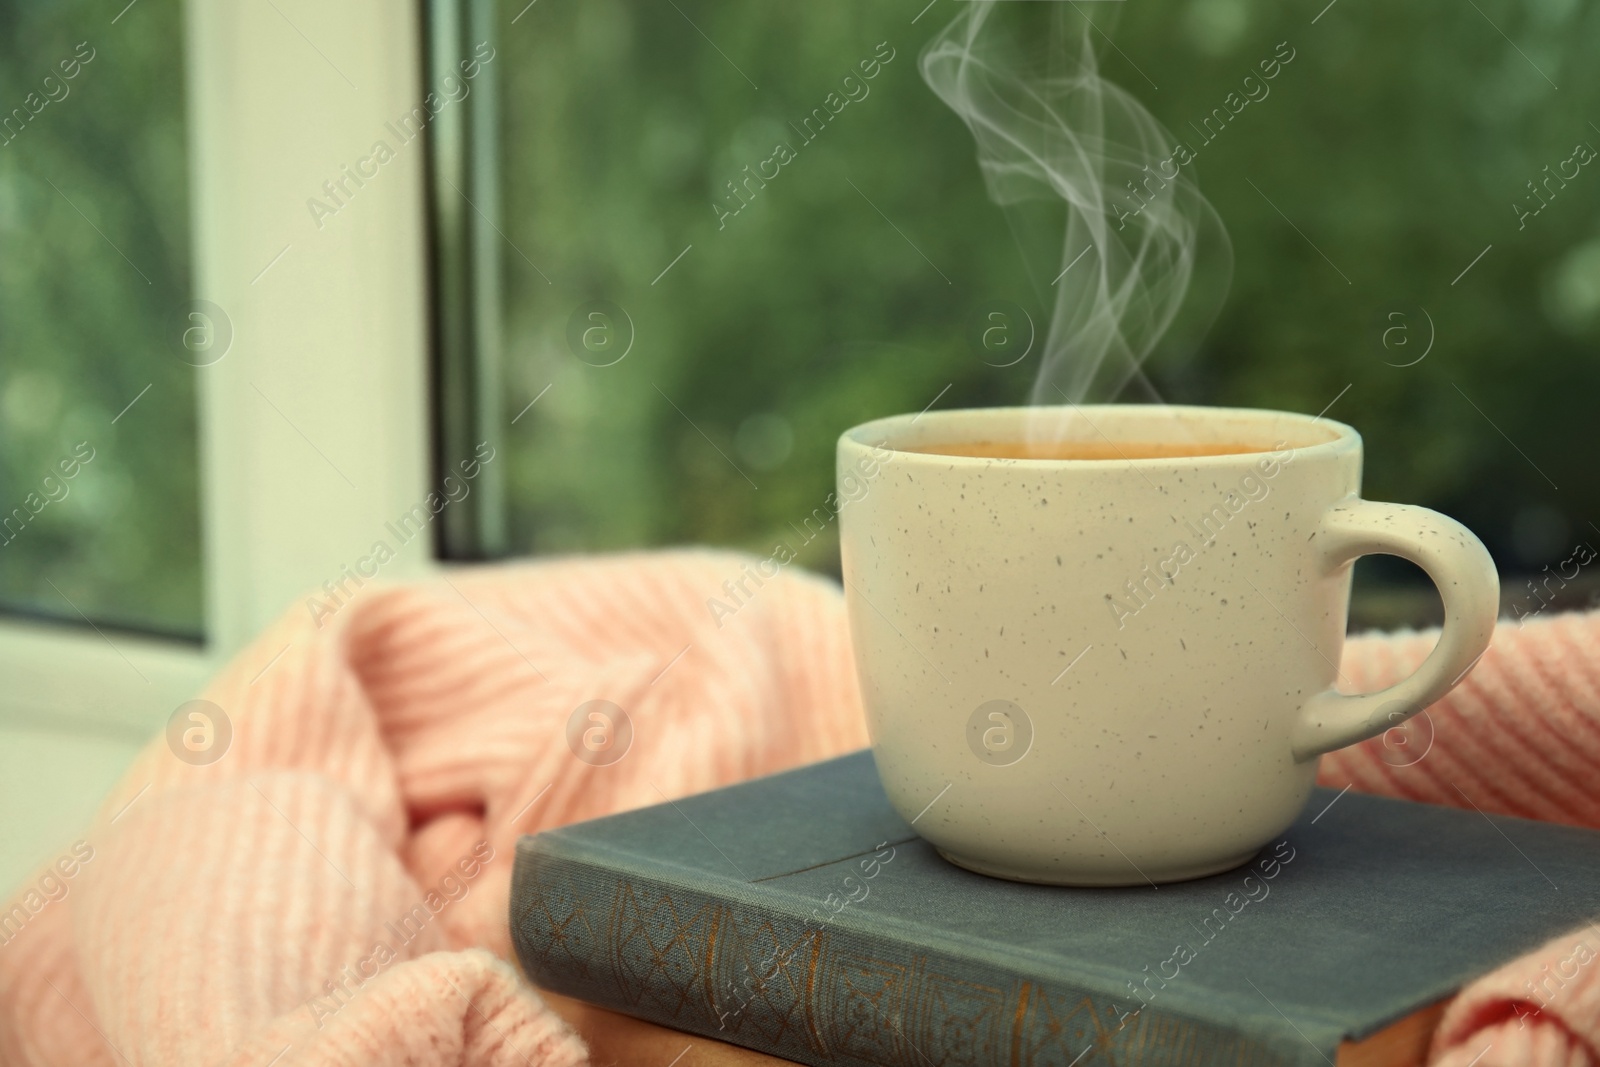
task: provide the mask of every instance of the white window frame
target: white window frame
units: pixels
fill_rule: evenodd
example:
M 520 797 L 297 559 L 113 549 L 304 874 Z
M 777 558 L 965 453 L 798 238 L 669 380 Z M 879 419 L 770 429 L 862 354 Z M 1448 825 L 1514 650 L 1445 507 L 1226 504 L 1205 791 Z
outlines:
M 244 4 L 194 0 L 186 5 L 185 59 L 195 294 L 222 307 L 233 323 L 233 346 L 217 364 L 197 370 L 205 645 L 5 617 L 0 626 L 0 725 L 146 736 L 203 686 L 206 677 L 278 617 L 367 553 L 390 521 L 425 498 L 431 470 L 428 271 L 423 138 L 402 145 L 385 127 L 421 102 L 421 13 L 404 0 L 289 0 Z M 381 140 L 396 152 L 320 229 L 307 204 Z M 382 580 L 412 579 L 437 569 L 429 537 L 415 539 L 379 574 Z M 277 649 L 258 651 L 264 668 Z

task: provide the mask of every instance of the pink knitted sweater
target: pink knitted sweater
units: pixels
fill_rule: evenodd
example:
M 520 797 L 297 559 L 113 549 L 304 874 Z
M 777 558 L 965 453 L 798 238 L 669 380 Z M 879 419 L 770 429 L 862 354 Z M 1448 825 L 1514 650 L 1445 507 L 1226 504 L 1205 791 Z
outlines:
M 705 604 L 748 561 L 727 553 L 677 552 L 491 567 L 413 587 L 366 588 L 319 626 L 303 606 L 290 612 L 220 674 L 204 694 L 225 712 L 233 733 L 222 758 L 199 767 L 179 759 L 165 737 L 146 747 L 83 836 L 22 888 L 0 916 L 0 1064 L 60 1067 L 128 1065 L 584 1065 L 584 1046 L 510 969 L 506 917 L 512 846 L 517 835 L 678 796 L 862 747 L 866 741 L 840 597 L 832 584 L 790 572 L 768 581 L 733 616 L 714 619 Z M 1501 627 L 1490 650 L 1456 693 L 1432 709 L 1432 748 L 1365 745 L 1323 758 L 1324 784 L 1600 827 L 1600 791 L 1591 774 L 1600 739 L 1600 617 L 1564 616 Z M 1600 1043 L 1600 968 L 1586 967 L 1595 930 L 1576 931 L 1476 982 L 1453 1001 L 1434 1039 L 1433 1062 L 1455 1067 L 1594 1063 Z M 634 725 L 631 749 L 610 766 L 578 760 L 565 739 L 572 709 L 598 697 L 623 707 Z M 1421 662 L 1434 634 L 1352 639 L 1342 669 L 1361 688 L 1383 685 Z

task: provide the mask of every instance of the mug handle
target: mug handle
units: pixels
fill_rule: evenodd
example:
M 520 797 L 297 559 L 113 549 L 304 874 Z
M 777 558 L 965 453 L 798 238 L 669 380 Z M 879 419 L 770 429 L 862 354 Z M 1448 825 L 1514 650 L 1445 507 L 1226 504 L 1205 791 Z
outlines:
M 1322 528 L 1322 570 L 1325 577 L 1364 554 L 1391 554 L 1414 562 L 1428 574 L 1442 598 L 1445 619 L 1437 645 L 1414 674 L 1387 688 L 1369 694 L 1349 695 L 1330 689 L 1312 696 L 1300 711 L 1290 737 L 1294 759 L 1304 761 L 1375 736 L 1418 713 L 1453 689 L 1483 654 L 1493 636 L 1499 609 L 1499 578 L 1488 551 L 1468 529 L 1451 518 L 1422 507 L 1349 498 L 1327 510 Z

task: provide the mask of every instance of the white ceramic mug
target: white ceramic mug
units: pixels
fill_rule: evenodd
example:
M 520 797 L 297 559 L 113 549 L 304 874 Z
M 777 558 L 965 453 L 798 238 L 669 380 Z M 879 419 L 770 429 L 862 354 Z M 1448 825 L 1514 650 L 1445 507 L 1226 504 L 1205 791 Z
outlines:
M 879 775 L 895 809 L 950 860 L 973 871 L 1011 879 L 1071 885 L 1125 885 L 1193 878 L 1241 865 L 1291 824 L 1308 800 L 1321 754 L 1380 734 L 1447 694 L 1488 646 L 1498 611 L 1498 577 L 1486 549 L 1462 524 L 1425 508 L 1359 499 L 1363 442 L 1348 425 L 1302 415 L 1254 410 L 1119 405 L 1083 407 L 939 411 L 877 420 L 846 432 L 837 445 L 843 575 L 859 675 Z M 1417 563 L 1437 585 L 1446 612 L 1442 637 L 1417 673 L 1378 693 L 1345 696 L 1335 689 L 1346 626 L 1352 561 L 1368 553 L 1394 554 Z M 956 442 L 1019 442 L 1057 421 L 1087 443 L 1242 443 L 1265 452 L 1142 459 L 995 459 L 915 451 Z

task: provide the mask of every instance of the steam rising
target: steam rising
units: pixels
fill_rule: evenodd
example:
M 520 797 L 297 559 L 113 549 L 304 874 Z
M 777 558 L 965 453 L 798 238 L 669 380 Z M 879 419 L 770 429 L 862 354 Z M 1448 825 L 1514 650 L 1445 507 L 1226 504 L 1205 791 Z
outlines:
M 1088 18 L 1071 5 L 1053 4 L 1060 36 L 1043 72 L 1026 63 L 992 23 L 994 0 L 959 5 L 966 9 L 925 47 L 919 63 L 926 83 L 971 129 L 988 194 L 1011 215 L 1032 200 L 1066 205 L 1065 239 L 1053 269 L 1039 277 L 1053 310 L 1031 399 L 1034 404 L 1111 400 L 1133 385 L 1153 393 L 1139 368 L 1178 318 L 1204 246 L 1206 295 L 1185 313 L 1202 332 L 1219 306 L 1231 272 L 1231 246 L 1216 213 L 1194 182 L 1191 168 L 1174 159 L 1175 138 L 1129 93 L 1099 76 Z

